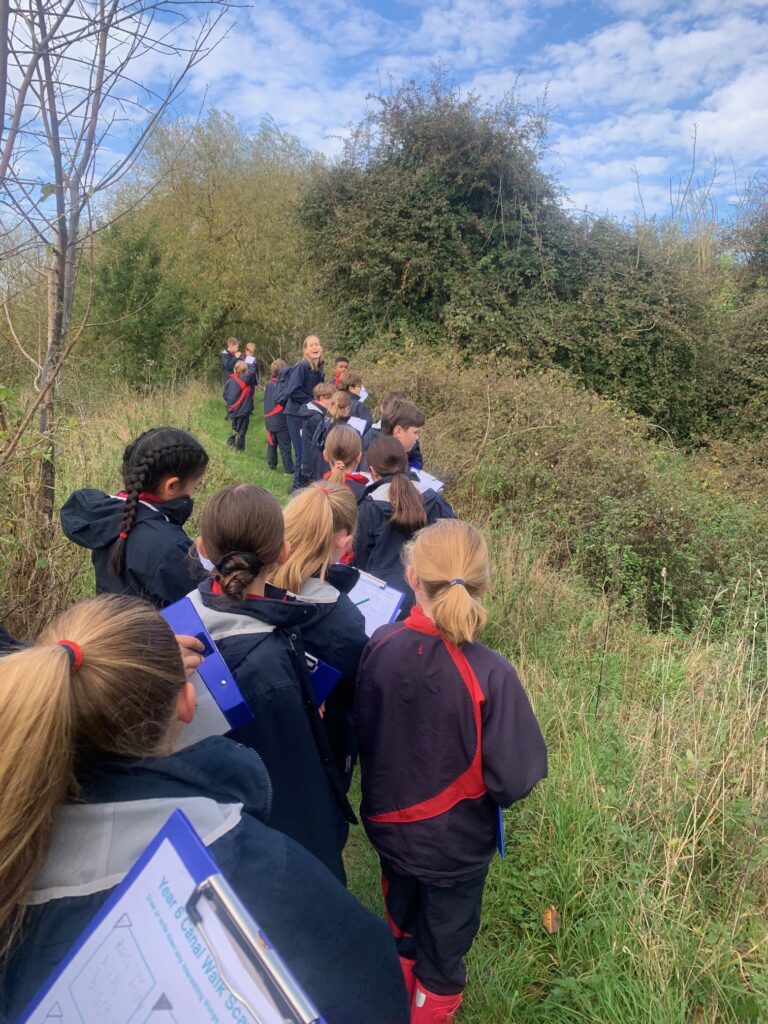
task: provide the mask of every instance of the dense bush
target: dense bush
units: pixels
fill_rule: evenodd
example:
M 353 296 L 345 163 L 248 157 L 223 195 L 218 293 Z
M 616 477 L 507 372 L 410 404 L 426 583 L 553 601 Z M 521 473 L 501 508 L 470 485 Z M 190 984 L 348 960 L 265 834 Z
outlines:
M 423 442 L 428 468 L 449 481 L 464 513 L 479 518 L 495 516 L 532 531 L 547 550 L 551 565 L 571 564 L 622 608 L 638 607 L 653 626 L 690 628 L 703 614 L 720 619 L 760 572 L 768 572 L 768 506 L 730 493 L 721 485 L 722 473 L 702 457 L 693 465 L 645 420 L 574 385 L 567 375 L 556 370 L 522 372 L 508 361 L 477 358 L 466 364 L 448 352 L 411 354 L 402 360 L 381 359 L 375 349 L 364 356 L 366 386 L 379 397 L 392 386 L 413 393 L 428 415 Z

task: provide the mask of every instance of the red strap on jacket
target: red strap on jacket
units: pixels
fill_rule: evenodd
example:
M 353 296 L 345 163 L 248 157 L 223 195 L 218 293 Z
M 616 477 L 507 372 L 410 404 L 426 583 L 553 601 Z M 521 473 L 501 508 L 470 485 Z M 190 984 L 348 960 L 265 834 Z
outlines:
M 284 410 L 284 405 L 278 403 L 271 411 L 263 413 L 265 417 L 267 417 L 278 414 Z
M 245 383 L 237 374 L 231 374 L 230 379 L 236 380 L 241 390 L 241 394 L 235 403 L 227 408 L 229 413 L 233 412 L 243 403 L 248 396 L 251 390 L 250 386 Z
M 475 674 L 464 654 L 446 639 L 419 606 L 415 606 L 404 624 L 408 629 L 439 637 L 447 650 L 470 696 L 477 739 L 476 751 L 468 768 L 445 789 L 433 797 L 402 809 L 369 816 L 369 821 L 383 823 L 403 823 L 420 821 L 443 814 L 463 800 L 481 798 L 486 792 L 482 769 L 482 732 L 481 707 L 485 698 Z

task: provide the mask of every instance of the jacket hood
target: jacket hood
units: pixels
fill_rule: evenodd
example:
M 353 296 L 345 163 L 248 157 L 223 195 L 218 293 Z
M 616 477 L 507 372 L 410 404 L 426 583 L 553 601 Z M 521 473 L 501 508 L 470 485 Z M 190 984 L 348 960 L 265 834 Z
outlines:
M 183 810 L 207 847 L 235 828 L 240 822 L 244 811 L 265 821 L 271 809 L 271 785 L 261 759 L 254 752 L 222 737 L 212 737 L 169 757 L 137 759 L 122 758 L 106 759 L 81 772 L 84 803 L 62 805 L 56 812 L 52 844 L 45 863 L 28 896 L 28 904 L 42 904 L 58 898 L 82 896 L 105 891 L 119 882 L 175 809 Z
M 326 412 L 325 408 L 313 401 L 311 401 L 301 406 L 297 414 L 303 418 L 308 418 L 315 415 L 325 416 Z
M 73 492 L 61 508 L 60 516 L 63 533 L 71 540 L 83 547 L 93 550 L 113 544 L 119 535 L 124 506 L 124 497 L 108 494 L 96 489 L 86 488 Z M 180 527 L 187 521 L 193 510 L 192 498 L 184 496 L 165 502 L 142 500 L 138 504 L 134 525 L 152 519 L 163 519 Z
M 311 618 L 313 610 L 310 606 L 303 605 L 295 601 L 285 600 L 285 592 L 277 588 L 269 587 L 264 597 L 246 598 L 239 602 L 234 602 L 213 592 L 213 580 L 203 580 L 198 589 L 202 604 L 221 618 L 225 617 L 239 620 L 234 628 L 227 628 L 226 622 L 216 622 L 213 629 L 209 626 L 209 631 L 215 640 L 217 635 L 233 635 L 233 632 L 253 633 L 255 638 L 260 633 L 265 633 L 260 624 L 268 626 L 267 635 L 273 628 L 288 628 L 304 624 Z M 252 621 L 252 628 L 248 628 L 248 620 Z M 205 622 L 207 617 L 204 613 L 202 616 Z
M 366 490 L 365 495 L 371 497 L 374 501 L 389 502 L 389 489 L 394 475 L 387 475 L 370 484 Z M 427 509 L 437 498 L 437 493 L 419 478 L 416 473 L 409 471 L 405 475 L 422 495 Z

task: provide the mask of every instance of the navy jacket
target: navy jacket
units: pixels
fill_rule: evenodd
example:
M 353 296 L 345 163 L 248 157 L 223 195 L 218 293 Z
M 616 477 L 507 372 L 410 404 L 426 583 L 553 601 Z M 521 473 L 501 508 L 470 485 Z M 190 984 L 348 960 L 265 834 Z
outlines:
M 222 388 L 226 387 L 227 382 L 233 371 L 235 363 L 238 361 L 238 356 L 230 354 L 225 348 L 220 355 L 220 364 L 222 372 Z
M 301 406 L 312 400 L 314 387 L 323 381 L 322 363 L 319 370 L 313 371 L 306 359 L 302 359 L 292 367 L 285 383 L 284 392 L 286 399 L 285 410 L 288 415 L 298 415 Z
M 250 382 L 251 376 L 248 372 L 241 377 L 233 373 L 227 381 L 224 391 L 224 400 L 231 417 L 251 416 L 254 406 L 253 396 L 255 386 Z
M 401 551 L 410 536 L 389 522 L 393 510 L 388 498 L 389 485 L 393 476 L 387 476 L 369 486 L 360 506 L 353 565 L 381 579 L 405 594 L 401 617 L 411 610 L 415 596 L 405 580 L 405 571 L 401 559 Z M 424 500 L 428 526 L 442 518 L 456 518 L 452 508 L 442 495 L 422 485 L 414 473 L 409 473 L 408 477 L 421 492 Z
M 352 409 L 351 416 L 364 420 L 366 424 L 365 434 L 372 426 L 372 414 L 362 399 L 351 393 L 349 394 L 352 401 Z
M 301 420 L 302 440 L 301 475 L 305 484 L 320 478 L 316 475 L 319 464 L 322 460 L 322 450 L 318 456 L 314 444 L 315 434 L 323 422 L 326 415 L 326 410 L 313 400 L 303 405 L 297 412 Z
M 10 653 L 20 648 L 26 646 L 12 636 L 5 630 L 4 626 L 0 622 L 0 654 L 6 653 Z
M 505 807 L 522 798 L 547 774 L 546 748 L 536 719 L 514 668 L 501 655 L 476 642 L 453 648 L 418 605 L 404 622 L 378 628 L 364 653 L 358 676 L 357 721 L 361 766 L 363 822 L 372 844 L 402 873 L 430 882 L 465 880 L 481 872 L 491 859 L 496 848 L 497 804 Z
M 125 570 L 123 579 L 116 578 L 109 565 L 112 546 L 119 536 L 125 497 L 110 495 L 95 489 L 86 488 L 74 492 L 62 507 L 60 514 L 63 532 L 70 540 L 92 551 L 97 593 L 125 593 L 143 598 L 158 607 L 163 607 L 180 599 L 196 586 L 201 576 L 199 563 L 190 550 L 192 543 L 182 528 L 193 511 L 192 498 L 182 497 L 166 502 L 159 502 L 149 494 L 139 502 L 133 527 L 125 544 Z
M 317 423 L 309 441 L 309 435 L 305 432 L 302 450 L 302 474 L 307 476 L 308 480 L 320 480 L 329 469 L 329 465 L 323 456 L 327 436 L 334 426 L 347 424 L 347 419 L 343 418 L 334 422 L 330 414 L 325 412 L 323 418 Z
M 319 858 L 340 880 L 346 881 L 341 856 L 350 823 L 356 820 L 347 800 L 322 721 L 315 706 L 300 627 L 311 620 L 316 609 L 311 605 L 282 599 L 284 592 L 269 590 L 280 597 L 247 598 L 238 604 L 217 593 L 218 587 L 208 579 L 199 585 L 200 613 L 254 716 L 253 721 L 227 734 L 255 751 L 262 757 L 274 786 L 271 826 L 290 836 Z
M 306 651 L 330 665 L 342 673 L 341 678 L 325 702 L 325 712 L 323 720 L 338 771 L 348 789 L 356 750 L 352 728 L 351 714 L 354 700 L 354 686 L 361 655 L 368 641 L 363 615 L 347 596 L 360 578 L 357 570 L 342 564 L 328 566 L 325 582 L 313 577 L 307 581 L 296 599 L 312 608 L 312 616 L 301 625 L 301 633 Z
M 275 432 L 286 429 L 286 424 L 284 410 L 284 406 L 280 404 L 278 400 L 279 378 L 274 376 L 265 386 L 264 397 L 264 413 L 266 429 L 271 432 Z
M 140 759 L 115 758 L 101 762 L 80 775 L 83 802 L 64 806 L 57 814 L 51 853 L 34 885 L 20 942 L 14 947 L 0 982 L 0 1013 L 15 1021 L 136 859 L 177 806 L 186 813 L 237 894 L 272 941 L 329 1024 L 408 1024 L 408 1011 L 397 955 L 386 925 L 368 912 L 304 849 L 266 824 L 270 811 L 270 783 L 262 763 L 253 752 L 217 736 L 169 757 Z

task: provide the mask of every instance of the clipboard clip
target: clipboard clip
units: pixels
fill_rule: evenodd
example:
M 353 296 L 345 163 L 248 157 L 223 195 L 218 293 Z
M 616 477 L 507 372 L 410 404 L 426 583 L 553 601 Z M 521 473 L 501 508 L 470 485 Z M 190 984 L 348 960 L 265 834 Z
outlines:
M 386 582 L 362 570 L 358 570 L 360 577 L 364 577 L 368 582 L 378 587 L 379 589 L 386 590 L 388 585 Z
M 208 905 L 252 972 L 267 990 L 277 1010 L 287 1024 L 324 1024 L 323 1020 L 265 934 L 258 928 L 237 896 L 221 875 L 214 875 L 197 884 L 186 904 L 187 914 L 206 942 L 209 951 L 215 962 L 218 973 L 229 989 L 256 1021 L 262 1018 L 229 981 L 211 938 L 206 933 L 201 904 Z

